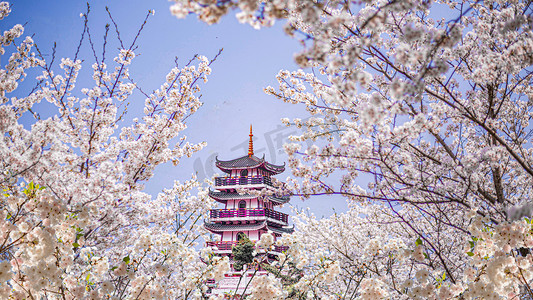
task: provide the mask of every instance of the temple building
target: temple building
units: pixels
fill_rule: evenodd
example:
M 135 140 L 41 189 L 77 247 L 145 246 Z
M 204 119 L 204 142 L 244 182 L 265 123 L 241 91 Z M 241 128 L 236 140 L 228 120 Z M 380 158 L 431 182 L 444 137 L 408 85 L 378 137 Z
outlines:
M 260 158 L 254 155 L 252 127 L 250 125 L 250 133 L 249 150 L 247 155 L 228 161 L 216 160 L 216 166 L 227 176 L 215 178 L 214 190 L 210 190 L 209 196 L 223 205 L 223 209 L 211 209 L 209 221 L 205 223 L 205 228 L 212 233 L 220 236 L 220 240 L 206 243 L 213 248 L 216 255 L 229 256 L 232 269 L 218 285 L 212 287 L 211 294 L 237 293 L 241 295 L 252 275 L 252 270 L 245 270 L 239 271 L 234 268 L 233 261 L 232 248 L 245 236 L 252 242 L 257 242 L 264 233 L 271 233 L 276 240 L 284 233 L 292 233 L 293 229 L 288 223 L 288 215 L 277 211 L 276 208 L 286 203 L 290 200 L 288 196 L 281 197 L 273 195 L 257 196 L 258 193 L 246 192 L 247 191 L 269 189 L 274 191 L 271 176 L 282 173 L 285 169 L 284 165 L 275 165 L 265 161 L 264 155 Z M 267 253 L 267 259 L 272 260 L 287 248 L 280 246 L 274 246 L 272 250 Z M 255 270 L 255 276 L 266 274 L 266 270 Z

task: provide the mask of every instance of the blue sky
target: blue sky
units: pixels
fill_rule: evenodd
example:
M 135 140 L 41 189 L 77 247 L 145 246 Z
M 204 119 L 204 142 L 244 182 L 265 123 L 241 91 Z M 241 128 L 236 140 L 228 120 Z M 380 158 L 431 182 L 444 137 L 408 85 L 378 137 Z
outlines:
M 289 134 L 296 134 L 296 130 L 282 127 L 280 118 L 308 117 L 303 107 L 286 104 L 264 93 L 263 88 L 269 85 L 278 86 L 275 76 L 280 69 L 297 70 L 292 57 L 300 48 L 297 42 L 286 36 L 282 30 L 282 24 L 277 24 L 272 28 L 254 29 L 247 25 L 239 24 L 232 12 L 218 24 L 209 26 L 199 21 L 192 15 L 182 21 L 170 15 L 169 9 L 170 3 L 166 1 L 120 1 L 92 1 L 89 19 L 91 33 L 97 49 L 101 49 L 105 23 L 111 23 L 104 8 L 107 4 L 119 28 L 122 38 L 126 44 L 131 42 L 148 11 L 155 10 L 139 39 L 137 55 L 129 72 L 146 92 L 158 88 L 173 65 L 176 56 L 182 66 L 195 54 L 201 54 L 211 58 L 223 47 L 223 53 L 212 66 L 213 72 L 207 84 L 202 87 L 202 99 L 204 106 L 188 120 L 188 128 L 185 132 L 191 142 L 207 141 L 208 146 L 191 158 L 185 158 L 177 167 L 167 164 L 156 169 L 156 175 L 146 187 L 146 191 L 155 197 L 161 189 L 172 186 L 173 179 L 187 180 L 194 171 L 201 177 L 209 176 L 218 171 L 214 166 L 214 158 L 217 154 L 220 159 L 229 160 L 246 154 L 249 126 L 253 123 L 256 155 L 260 156 L 264 153 L 268 161 L 281 165 L 286 159 L 281 146 Z M 82 1 L 45 1 L 17 0 L 12 2 L 12 14 L 0 23 L 0 30 L 5 31 L 16 23 L 25 24 L 25 35 L 32 35 L 42 53 L 50 56 L 53 43 L 57 43 L 57 58 L 73 56 L 83 28 L 83 20 L 79 14 L 86 12 L 86 3 Z M 346 207 L 344 199 L 314 198 L 303 203 L 294 197 L 292 204 L 301 208 L 309 206 L 317 215 L 329 215 L 333 206 L 338 211 L 343 211 Z M 82 57 L 87 61 L 84 65 L 85 75 L 80 76 L 77 87 L 91 87 L 90 66 L 94 61 L 87 42 L 82 49 Z M 142 108 L 144 97 L 137 92 L 131 99 L 129 111 L 132 119 Z M 111 43 L 108 48 L 108 59 L 113 58 L 119 45 Z M 290 170 L 276 177 L 282 180 L 289 176 Z M 112 27 L 109 41 L 116 41 L 116 36 Z M 46 116 L 46 105 L 42 105 L 42 114 Z M 27 86 L 21 85 L 20 92 Z

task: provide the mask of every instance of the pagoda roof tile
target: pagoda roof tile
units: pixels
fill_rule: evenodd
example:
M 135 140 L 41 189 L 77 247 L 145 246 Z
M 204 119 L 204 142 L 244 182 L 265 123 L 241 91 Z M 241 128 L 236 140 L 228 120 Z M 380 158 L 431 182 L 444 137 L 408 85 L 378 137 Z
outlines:
M 239 231 L 241 231 L 258 230 L 263 228 L 267 225 L 266 221 L 265 221 L 255 224 L 231 224 L 209 223 L 204 223 L 205 228 L 210 231 L 213 232 Z
M 288 233 L 293 233 L 294 231 L 294 226 L 288 227 L 280 227 L 268 226 L 268 229 L 274 232 L 279 234 Z
M 270 195 L 272 196 L 268 196 L 268 199 L 278 205 L 283 204 L 284 204 L 290 201 L 290 197 L 288 196 L 280 196 Z
M 209 196 L 214 199 L 218 201 L 233 200 L 250 199 L 254 199 L 258 197 L 253 195 L 247 194 L 240 194 L 236 192 L 232 192 L 218 191 L 209 190 Z M 266 197 L 276 205 L 284 204 L 290 201 L 290 197 L 288 196 L 279 196 L 271 195 Z
M 239 158 L 227 161 L 218 160 L 218 156 L 216 159 L 216 166 L 223 171 L 230 174 L 232 169 L 257 168 L 261 167 L 273 173 L 277 174 L 282 173 L 285 169 L 285 165 L 275 165 L 265 161 L 264 155 L 260 158 L 254 155 L 246 155 Z
M 247 194 L 240 194 L 236 192 L 232 192 L 218 191 L 209 190 L 209 196 L 216 200 L 228 200 L 249 199 L 253 199 L 258 197 L 253 195 Z
M 265 228 L 275 233 L 281 234 L 286 233 L 291 233 L 294 231 L 294 227 L 278 227 L 269 225 L 268 221 L 264 221 L 259 223 L 253 224 L 228 224 L 212 223 L 208 222 L 204 223 L 205 228 L 210 231 L 216 233 L 220 233 L 230 231 L 242 231 L 259 230 Z

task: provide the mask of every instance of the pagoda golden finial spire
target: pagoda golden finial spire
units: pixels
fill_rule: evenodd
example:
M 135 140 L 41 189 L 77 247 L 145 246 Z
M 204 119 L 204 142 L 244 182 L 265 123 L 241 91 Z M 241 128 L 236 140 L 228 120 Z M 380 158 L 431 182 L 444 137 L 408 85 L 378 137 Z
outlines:
M 253 139 L 252 129 L 252 125 L 250 125 L 250 132 L 249 136 L 250 138 L 249 143 L 249 147 L 248 156 L 250 157 L 254 154 L 253 151 L 253 141 L 252 137 Z

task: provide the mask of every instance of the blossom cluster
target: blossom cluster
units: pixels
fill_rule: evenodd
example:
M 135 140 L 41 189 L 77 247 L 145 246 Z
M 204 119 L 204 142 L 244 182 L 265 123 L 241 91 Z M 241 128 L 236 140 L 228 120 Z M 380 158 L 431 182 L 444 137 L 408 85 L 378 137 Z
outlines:
M 194 175 L 187 182 L 178 182 L 155 197 L 144 192 L 144 184 L 151 179 L 156 166 L 169 162 L 177 165 L 183 157 L 188 157 L 204 147 L 206 143 L 189 143 L 184 134 L 186 119 L 202 105 L 199 99 L 200 85 L 211 74 L 210 60 L 203 56 L 196 56 L 186 65 L 172 69 L 160 87 L 150 94 L 144 94 L 128 67 L 135 63 L 135 41 L 129 45 L 122 44 L 114 59 L 107 63 L 96 54 L 89 72 L 94 82 L 92 86 L 79 88 L 77 80 L 87 63 L 76 54 L 73 58 L 62 58 L 57 67 L 35 52 L 32 38 L 23 36 L 24 26 L 16 25 L 0 37 L 0 55 L 8 57 L 0 70 L 0 189 L 0 299 L 188 299 L 205 297 L 205 280 L 213 278 L 218 279 L 230 267 L 227 260 L 213 260 L 210 249 L 201 249 L 200 243 L 206 232 L 202 226 L 202 220 L 213 204 Z M 131 121 L 123 121 L 128 114 L 128 102 L 145 95 L 144 111 Z M 28 74 L 36 74 L 34 90 L 23 92 L 17 91 L 22 80 L 32 80 Z M 0 5 L 0 20 L 8 17 L 11 6 L 4 1 Z M 35 113 L 42 105 L 50 107 L 51 117 L 44 118 Z M 79 49 L 88 44 L 85 26 Z M 35 118 L 23 122 L 23 117 Z M 88 13 L 81 16 L 87 21 Z
M 174 0 L 170 11 L 180 18 L 192 13 L 211 24 L 235 9 L 238 18 L 254 26 L 268 26 L 278 19 L 285 19 L 284 32 L 301 42 L 302 50 L 295 54 L 295 61 L 303 70 L 282 70 L 277 74 L 278 87 L 265 87 L 265 92 L 283 101 L 305 107 L 311 117 L 281 120 L 284 124 L 302 129 L 303 133 L 293 137 L 285 147 L 293 177 L 287 180 L 286 192 L 306 198 L 313 196 L 347 198 L 350 208 L 347 213 L 320 220 L 300 214 L 297 232 L 286 240 L 290 248 L 285 259 L 294 263 L 285 265 L 301 272 L 301 278 L 285 285 L 286 289 L 296 288 L 308 298 L 427 298 L 489 299 L 531 297 L 530 224 L 507 214 L 511 206 L 529 204 L 533 196 L 533 154 L 531 128 L 533 89 L 533 60 L 532 7 L 529 1 L 418 1 L 310 1 L 302 0 L 274 1 L 211 1 Z M 322 276 L 329 261 L 339 262 L 339 279 L 329 284 Z

